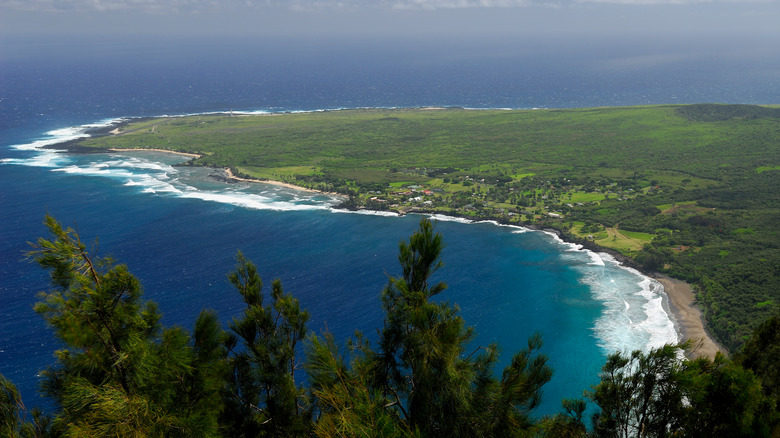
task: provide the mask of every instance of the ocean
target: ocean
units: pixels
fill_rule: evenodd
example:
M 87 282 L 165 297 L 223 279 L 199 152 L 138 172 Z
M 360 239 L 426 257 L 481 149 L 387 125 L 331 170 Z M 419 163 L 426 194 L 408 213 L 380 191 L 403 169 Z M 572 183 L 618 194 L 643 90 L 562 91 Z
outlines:
M 190 328 L 200 309 L 215 309 L 225 325 L 242 311 L 239 296 L 226 281 L 240 250 L 257 264 L 267 286 L 276 277 L 311 312 L 310 330 L 317 333 L 327 329 L 342 341 L 358 330 L 374 338 L 382 317 L 379 295 L 389 276 L 398 275 L 397 245 L 414 231 L 421 217 L 347 213 L 330 209 L 336 198 L 262 184 L 223 184 L 210 177 L 211 170 L 175 167 L 181 156 L 150 152 L 72 155 L 41 147 L 84 135 L 90 127 L 108 125 L 121 118 L 225 111 L 276 112 L 365 107 L 456 106 L 474 108 L 553 108 L 708 102 L 741 103 L 780 103 L 780 58 L 777 47 L 755 47 L 750 51 L 701 51 L 704 42 L 641 47 L 625 41 L 585 52 L 587 42 L 531 47 L 507 41 L 427 42 L 336 41 L 144 40 L 3 40 L 0 67 L 0 372 L 17 384 L 27 406 L 48 405 L 37 393 L 39 371 L 51 364 L 58 342 L 32 307 L 38 292 L 47 289 L 47 273 L 23 258 L 29 243 L 46 234 L 41 221 L 47 213 L 79 231 L 101 256 L 111 256 L 128 267 L 143 283 L 146 297 L 159 303 L 164 324 Z M 436 276 L 450 286 L 441 298 L 457 303 L 466 322 L 476 328 L 475 346 L 497 341 L 502 351 L 502 367 L 535 331 L 543 334 L 543 350 L 555 372 L 537 414 L 558 413 L 562 398 L 578 397 L 598 381 L 598 372 L 609 352 L 653 348 L 679 339 L 660 284 L 622 266 L 608 255 L 584 251 L 545 232 L 435 217 L 446 246 L 442 255 L 445 266 Z

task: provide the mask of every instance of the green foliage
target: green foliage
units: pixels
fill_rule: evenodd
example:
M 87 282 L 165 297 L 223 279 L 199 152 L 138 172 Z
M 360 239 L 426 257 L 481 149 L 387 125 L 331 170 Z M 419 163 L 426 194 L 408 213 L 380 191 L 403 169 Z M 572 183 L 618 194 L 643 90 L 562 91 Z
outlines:
M 405 422 L 400 421 L 396 411 L 391 408 L 396 402 L 371 383 L 371 371 L 370 346 L 360 337 L 357 344 L 348 344 L 349 356 L 342 355 L 332 336 L 327 332 L 322 339 L 316 336 L 310 336 L 307 345 L 307 360 L 306 367 L 309 377 L 318 415 L 314 428 L 315 435 L 322 437 L 344 436 L 405 437 L 419 436 L 419 431 L 412 431 Z
M 529 339 L 528 348 L 517 353 L 498 380 L 492 371 L 498 358 L 498 346 L 478 347 L 469 354 L 465 349 L 473 338 L 473 329 L 465 325 L 455 306 L 431 299 L 446 290 L 444 282 L 433 282 L 432 276 L 443 266 L 440 256 L 443 245 L 430 220 L 423 219 L 417 232 L 398 246 L 402 275 L 391 278 L 382 295 L 385 319 L 376 350 L 361 337 L 352 346 L 349 362 L 338 350 L 329 336 L 323 341 L 315 337 L 311 339 L 309 372 L 322 414 L 317 426 L 320 436 L 330 436 L 372 429 L 381 430 L 381 436 L 399 436 L 413 432 L 422 436 L 515 436 L 531 430 L 536 424 L 529 414 L 539 404 L 541 387 L 550 379 L 552 371 L 546 364 L 546 357 L 538 354 L 542 339 L 538 334 Z M 360 419 L 353 417 L 362 412 Z
M 594 418 L 595 433 L 600 436 L 632 437 L 637 436 L 664 436 L 667 430 L 675 431 L 681 427 L 682 389 L 674 379 L 680 373 L 676 346 L 667 345 L 646 355 L 639 351 L 634 351 L 628 358 L 619 353 L 611 354 L 602 369 L 601 381 L 589 396 L 602 409 Z
M 646 353 L 610 354 L 602 370 L 600 383 L 585 394 L 597 405 L 592 431 L 585 425 L 586 400 L 563 400 L 563 413 L 539 420 L 531 416 L 552 373 L 541 353 L 541 335 L 530 336 L 527 347 L 514 355 L 499 377 L 495 371 L 499 346 L 472 347 L 473 331 L 458 314 L 458 307 L 439 299 L 447 284 L 435 280 L 441 262 L 442 238 L 426 218 L 408 241 L 399 243 L 400 276 L 390 278 L 381 298 L 386 318 L 375 344 L 358 333 L 342 353 L 331 334 L 306 336 L 309 314 L 274 280 L 268 304 L 256 266 L 239 253 L 235 269 L 228 277 L 246 303 L 243 314 L 230 323 L 231 334 L 224 333 L 214 312 L 201 312 L 191 335 L 181 328 L 162 328 L 154 303 L 141 303 L 141 287 L 125 267 L 90 254 L 76 233 L 47 216 L 46 223 L 54 238 L 40 239 L 28 255 L 51 272 L 52 288 L 35 307 L 53 328 L 65 347 L 56 353 L 57 363 L 44 372 L 44 394 L 53 398 L 58 408 L 51 417 L 34 408 L 28 414 L 13 384 L 0 375 L 0 436 L 18 437 L 105 436 L 323 436 L 430 437 L 439 436 L 499 437 L 524 436 L 567 437 L 601 436 L 606 437 L 766 437 L 780 434 L 779 394 L 780 316 L 775 315 L 757 328 L 733 362 L 720 354 L 713 359 L 682 360 L 680 346 L 667 345 Z M 295 382 L 300 367 L 308 374 L 308 385 Z M 305 337 L 305 358 L 299 357 Z
M 690 120 L 711 122 L 718 121 L 722 121 L 735 118 L 744 119 L 771 118 L 780 118 L 780 108 L 760 107 L 761 106 L 738 104 L 697 104 L 680 107 L 676 112 Z
M 233 320 L 230 326 L 236 337 L 242 341 L 241 349 L 235 349 L 235 337 L 230 343 L 233 354 L 230 360 L 230 375 L 227 398 L 227 408 L 223 416 L 223 422 L 227 424 L 229 435 L 236 436 L 308 436 L 310 427 L 311 411 L 304 387 L 295 384 L 295 371 L 301 367 L 300 358 L 296 356 L 298 343 L 305 338 L 309 314 L 300 308 L 298 300 L 284 293 L 279 279 L 273 282 L 271 295 L 272 303 L 265 306 L 262 291 L 263 284 L 256 267 L 239 252 L 235 271 L 229 275 L 229 279 L 241 295 L 246 306 L 242 317 Z
M 776 314 L 759 325 L 745 345 L 736 358 L 745 368 L 753 371 L 760 379 L 764 394 L 772 398 L 776 405 L 780 406 L 780 314 Z
M 219 342 L 208 342 L 202 334 L 214 330 L 215 319 L 207 315 L 201 316 L 193 346 L 183 329 L 162 329 L 159 324 L 160 315 L 153 303 L 140 303 L 142 292 L 139 282 L 121 265 L 113 265 L 109 259 L 94 259 L 73 229 L 65 229 L 48 215 L 45 222 L 53 236 L 51 240 L 41 238 L 28 255 L 50 271 L 54 289 L 42 295 L 43 300 L 34 307 L 47 320 L 66 347 L 56 353 L 57 363 L 44 372 L 43 392 L 55 400 L 61 411 L 57 419 L 69 434 L 81 436 L 133 436 L 138 435 L 211 436 L 216 434 L 216 416 L 221 408 L 219 389 Z
M 62 427 L 54 422 L 50 415 L 43 414 L 40 409 L 35 408 L 28 414 L 16 386 L 0 374 L 0 436 L 5 437 L 35 438 L 58 437 L 63 435 Z
M 750 371 L 718 354 L 714 360 L 700 359 L 686 363 L 686 368 L 681 376 L 678 384 L 686 392 L 686 400 L 690 403 L 685 418 L 685 431 L 687 436 L 698 437 L 717 436 L 740 437 L 767 437 L 771 435 L 773 426 L 778 424 L 778 415 L 773 401 L 762 394 L 759 379 Z
M 19 393 L 16 387 L 2 375 L 0 375 L 0 435 L 8 437 L 15 436 L 20 426 L 23 421 L 24 409 Z
M 428 221 L 423 221 L 418 232 L 411 237 L 409 243 L 401 242 L 398 254 L 404 276 L 391 279 L 382 296 L 386 319 L 380 338 L 379 352 L 374 366 L 377 385 L 396 395 L 400 413 L 412 428 L 420 428 L 425 434 L 466 433 L 462 426 L 453 421 L 447 422 L 455 412 L 468 413 L 471 402 L 468 385 L 474 372 L 473 365 L 462 358 L 463 348 L 473 337 L 473 333 L 457 315 L 457 309 L 445 303 L 434 303 L 429 299 L 446 289 L 445 283 L 428 284 L 431 275 L 443 265 L 439 257 L 442 246 L 440 235 L 433 233 L 433 225 Z
M 751 437 L 770 436 L 779 419 L 774 401 L 761 394 L 761 385 L 753 373 L 718 353 L 714 360 L 702 358 L 691 361 L 679 359 L 680 346 L 666 345 L 646 354 L 635 350 L 629 357 L 619 353 L 611 354 L 602 369 L 601 382 L 587 395 L 599 406 L 600 411 L 594 415 L 594 435 L 608 437 L 658 437 L 675 436 L 698 437 Z
M 566 399 L 562 401 L 563 413 L 559 413 L 554 416 L 543 419 L 541 426 L 541 436 L 553 438 L 576 438 L 588 436 L 588 432 L 583 419 L 586 408 L 586 402 L 581 399 Z

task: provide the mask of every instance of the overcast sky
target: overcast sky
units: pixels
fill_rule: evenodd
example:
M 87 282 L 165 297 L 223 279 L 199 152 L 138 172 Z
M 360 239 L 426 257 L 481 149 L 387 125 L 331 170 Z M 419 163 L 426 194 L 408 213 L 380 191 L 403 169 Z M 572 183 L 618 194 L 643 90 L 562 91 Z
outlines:
M 0 35 L 65 35 L 69 34 L 114 35 L 207 35 L 268 36 L 312 35 L 333 36 L 456 35 L 464 37 L 479 35 L 543 34 L 588 35 L 655 34 L 712 34 L 742 36 L 749 35 L 780 39 L 780 0 L 0 0 Z

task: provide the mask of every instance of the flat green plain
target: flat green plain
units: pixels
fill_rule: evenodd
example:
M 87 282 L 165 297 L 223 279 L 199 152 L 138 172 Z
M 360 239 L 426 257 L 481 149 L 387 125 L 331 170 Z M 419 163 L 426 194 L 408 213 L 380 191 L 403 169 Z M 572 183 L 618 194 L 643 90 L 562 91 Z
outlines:
M 715 123 L 695 121 L 679 116 L 677 106 L 651 106 L 646 107 L 546 110 L 370 109 L 244 116 L 210 115 L 145 120 L 125 125 L 122 134 L 109 140 L 104 137 L 83 142 L 83 146 L 130 148 L 159 148 L 205 154 L 196 164 L 215 166 L 244 165 L 262 168 L 283 168 L 301 166 L 340 175 L 362 169 L 378 170 L 368 180 L 384 182 L 380 175 L 392 169 L 409 167 L 478 169 L 483 172 L 498 168 L 516 176 L 541 167 L 542 171 L 579 167 L 594 167 L 644 172 L 649 169 L 686 172 L 701 178 L 716 178 L 723 163 L 733 167 L 772 153 L 772 144 L 756 134 L 777 134 L 777 119 L 763 118 L 748 120 L 736 118 Z M 765 169 L 778 165 L 774 162 L 752 167 Z

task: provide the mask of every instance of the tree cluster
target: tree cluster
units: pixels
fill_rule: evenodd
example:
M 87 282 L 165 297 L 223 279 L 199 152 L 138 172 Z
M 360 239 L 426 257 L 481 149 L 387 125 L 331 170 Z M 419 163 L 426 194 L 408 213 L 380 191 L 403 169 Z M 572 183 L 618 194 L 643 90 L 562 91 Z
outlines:
M 402 275 L 390 278 L 380 298 L 385 317 L 375 342 L 359 333 L 344 346 L 337 345 L 332 335 L 308 333 L 309 314 L 276 280 L 267 296 L 255 265 L 239 253 L 234 271 L 227 276 L 246 304 L 241 315 L 232 320 L 225 331 L 214 312 L 204 311 L 198 317 L 191 333 L 181 328 L 162 328 L 156 304 L 142 301 L 141 285 L 124 266 L 93 256 L 75 232 L 49 217 L 45 218 L 53 238 L 40 238 L 29 256 L 50 272 L 52 288 L 34 308 L 47 320 L 64 347 L 56 353 L 56 362 L 45 371 L 42 392 L 54 401 L 55 411 L 46 414 L 37 409 L 27 412 L 14 385 L 0 375 L 0 435 L 28 437 L 180 436 L 281 437 L 295 436 L 466 437 L 555 436 L 657 437 L 674 436 L 771 436 L 780 432 L 778 421 L 780 327 L 777 316 L 761 326 L 738 359 L 680 359 L 681 346 L 667 346 L 647 353 L 611 354 L 603 368 L 600 383 L 584 393 L 597 407 L 588 423 L 585 399 L 563 401 L 561 414 L 540 418 L 533 413 L 553 372 L 541 350 L 541 336 L 535 333 L 502 371 L 494 369 L 499 357 L 498 345 L 474 346 L 474 330 L 460 317 L 458 307 L 440 298 L 447 285 L 432 278 L 441 266 L 442 237 L 425 218 L 416 232 L 398 247 Z

